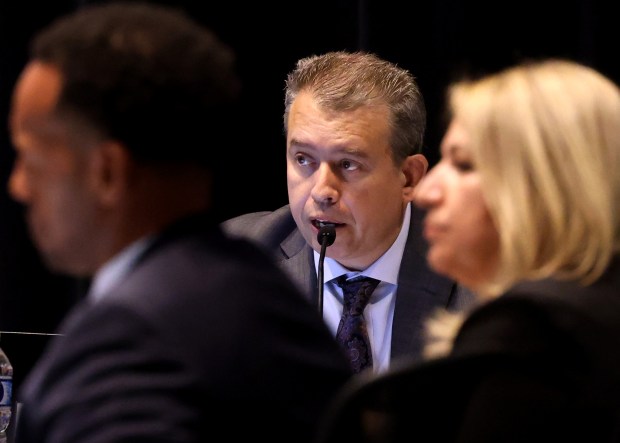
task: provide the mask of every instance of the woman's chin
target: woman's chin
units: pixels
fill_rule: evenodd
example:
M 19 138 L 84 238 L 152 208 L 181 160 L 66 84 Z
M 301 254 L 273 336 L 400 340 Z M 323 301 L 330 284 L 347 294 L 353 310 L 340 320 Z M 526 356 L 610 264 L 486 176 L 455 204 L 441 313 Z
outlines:
M 430 268 L 435 272 L 442 275 L 450 277 L 452 276 L 452 270 L 450 264 L 451 260 L 448 259 L 445 254 L 442 253 L 435 248 L 431 247 L 428 251 L 426 257 L 427 262 Z

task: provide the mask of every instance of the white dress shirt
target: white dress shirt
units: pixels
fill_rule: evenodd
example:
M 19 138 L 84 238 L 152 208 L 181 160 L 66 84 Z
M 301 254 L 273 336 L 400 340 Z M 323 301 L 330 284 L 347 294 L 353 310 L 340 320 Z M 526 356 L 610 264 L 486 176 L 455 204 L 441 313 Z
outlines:
M 124 277 L 144 250 L 148 247 L 152 240 L 152 237 L 146 237 L 136 241 L 125 248 L 109 260 L 98 270 L 93 279 L 88 293 L 88 297 L 92 302 L 96 302 L 100 300 L 107 294 L 111 293 L 112 288 Z
M 341 288 L 333 280 L 344 274 L 349 278 L 359 275 L 364 275 L 381 281 L 373 293 L 369 303 L 364 310 L 364 314 L 372 352 L 373 362 L 373 371 L 382 373 L 390 367 L 392 327 L 399 270 L 408 234 L 411 214 L 410 204 L 406 209 L 401 231 L 393 244 L 381 257 L 365 270 L 352 272 L 333 259 L 325 256 L 324 263 L 324 290 L 323 313 L 324 319 L 335 337 L 343 309 L 343 296 Z M 315 268 L 318 272 L 319 253 L 315 251 L 314 256 Z

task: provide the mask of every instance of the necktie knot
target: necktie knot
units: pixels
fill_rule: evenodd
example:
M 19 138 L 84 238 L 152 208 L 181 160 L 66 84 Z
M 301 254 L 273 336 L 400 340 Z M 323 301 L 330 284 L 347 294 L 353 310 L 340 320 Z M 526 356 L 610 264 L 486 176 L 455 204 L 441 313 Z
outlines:
M 362 315 L 365 307 L 368 303 L 372 294 L 372 293 L 379 283 L 379 280 L 364 276 L 358 276 L 347 281 L 345 274 L 337 279 L 336 283 L 343 291 L 343 311 L 346 311 L 350 315 Z
M 336 284 L 343 289 L 343 312 L 336 336 L 337 341 L 341 344 L 347 355 L 355 372 L 358 372 L 367 367 L 372 367 L 372 354 L 370 348 L 370 344 L 363 315 L 364 309 L 370 299 L 372 293 L 379 283 L 379 280 L 363 276 L 359 276 L 349 280 L 343 275 L 336 280 Z

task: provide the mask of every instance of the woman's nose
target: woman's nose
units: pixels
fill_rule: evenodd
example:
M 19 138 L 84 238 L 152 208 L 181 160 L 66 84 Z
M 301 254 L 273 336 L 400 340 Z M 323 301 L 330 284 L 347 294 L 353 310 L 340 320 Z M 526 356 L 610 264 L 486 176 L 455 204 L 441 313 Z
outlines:
M 441 200 L 443 194 L 440 181 L 440 172 L 437 168 L 439 166 L 435 166 L 422 178 L 416 187 L 413 200 L 414 204 L 422 208 L 427 208 L 436 204 Z

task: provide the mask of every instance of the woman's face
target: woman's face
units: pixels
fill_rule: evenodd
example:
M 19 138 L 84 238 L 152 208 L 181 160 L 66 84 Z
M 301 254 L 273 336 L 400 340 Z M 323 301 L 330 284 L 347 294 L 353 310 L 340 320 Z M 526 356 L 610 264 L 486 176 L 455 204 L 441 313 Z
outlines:
M 453 278 L 462 285 L 474 290 L 481 284 L 488 282 L 494 275 L 499 261 L 499 238 L 497 230 L 490 216 L 483 194 L 479 173 L 473 165 L 468 134 L 457 120 L 453 120 L 445 134 L 441 144 L 441 159 L 420 182 L 416 189 L 414 203 L 427 211 L 424 223 L 424 236 L 429 244 L 427 259 L 430 266 L 437 272 Z

